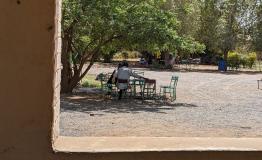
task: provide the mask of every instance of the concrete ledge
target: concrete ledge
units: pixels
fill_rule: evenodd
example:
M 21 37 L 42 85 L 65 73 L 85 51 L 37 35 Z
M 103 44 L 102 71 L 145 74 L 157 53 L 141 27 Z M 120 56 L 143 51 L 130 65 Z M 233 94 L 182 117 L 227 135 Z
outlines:
M 84 152 L 91 153 L 122 152 L 148 152 L 152 151 L 156 152 L 169 151 L 262 151 L 262 138 L 196 138 L 174 137 L 59 137 L 54 143 L 54 152 L 62 152 L 73 153 L 75 152 L 80 153 Z

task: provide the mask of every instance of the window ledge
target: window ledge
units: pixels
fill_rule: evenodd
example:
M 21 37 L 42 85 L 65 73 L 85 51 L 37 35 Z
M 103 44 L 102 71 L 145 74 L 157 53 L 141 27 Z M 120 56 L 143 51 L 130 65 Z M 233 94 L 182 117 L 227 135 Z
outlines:
M 262 151 L 262 138 L 197 138 L 175 137 L 64 137 L 60 136 L 62 137 L 58 137 L 54 143 L 54 150 L 57 152 L 64 152 L 71 153 L 75 152 L 79 153 L 83 152 L 92 153 L 119 152 L 142 152 L 155 151 L 159 152 L 164 151 Z

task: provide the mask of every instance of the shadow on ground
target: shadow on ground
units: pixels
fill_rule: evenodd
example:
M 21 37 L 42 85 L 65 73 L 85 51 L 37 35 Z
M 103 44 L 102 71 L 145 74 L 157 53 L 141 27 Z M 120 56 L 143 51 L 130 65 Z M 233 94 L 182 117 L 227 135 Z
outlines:
M 143 101 L 140 99 L 124 99 L 120 101 L 118 100 L 114 100 L 103 97 L 101 94 L 75 94 L 73 95 L 62 95 L 61 98 L 61 111 L 67 111 L 91 113 L 95 111 L 101 111 L 107 113 L 129 113 L 150 112 L 166 114 L 169 110 L 174 110 L 175 108 L 184 107 L 190 108 L 195 107 L 199 107 L 193 104 L 181 103 L 172 103 L 160 101 L 151 100 L 147 100 Z

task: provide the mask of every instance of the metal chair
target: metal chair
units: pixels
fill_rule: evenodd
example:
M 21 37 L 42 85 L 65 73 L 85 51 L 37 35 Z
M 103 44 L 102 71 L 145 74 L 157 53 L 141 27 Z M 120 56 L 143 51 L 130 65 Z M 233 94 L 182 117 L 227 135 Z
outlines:
M 152 79 L 145 79 L 144 87 L 143 88 L 143 93 L 142 91 L 143 95 L 142 94 L 143 98 L 155 98 L 156 94 L 156 80 Z
M 101 81 L 100 82 L 101 90 L 105 92 L 111 92 L 113 86 L 111 86 L 111 85 L 107 83 L 111 75 L 111 73 L 102 73 L 97 76 L 97 80 Z
M 176 88 L 178 81 L 178 76 L 172 76 L 171 81 L 169 86 L 160 86 L 160 96 L 165 97 L 167 96 L 167 93 L 170 97 L 172 102 L 176 100 Z
M 140 97 L 141 95 L 143 99 L 143 90 L 145 82 L 143 79 L 132 79 L 129 81 L 130 89 L 130 95 L 135 98 L 136 97 Z M 138 88 L 140 91 L 139 93 L 137 90 Z

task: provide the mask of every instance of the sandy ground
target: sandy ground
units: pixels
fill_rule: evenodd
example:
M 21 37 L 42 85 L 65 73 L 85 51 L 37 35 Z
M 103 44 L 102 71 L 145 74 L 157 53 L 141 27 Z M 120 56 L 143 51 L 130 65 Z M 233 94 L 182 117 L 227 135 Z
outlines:
M 119 101 L 106 99 L 95 94 L 63 95 L 61 101 L 60 134 L 66 136 L 146 136 L 199 137 L 262 137 L 262 90 L 257 90 L 257 79 L 262 79 L 262 74 L 232 73 L 227 73 L 189 72 L 153 71 L 141 69 L 145 71 L 145 77 L 156 79 L 158 86 L 162 84 L 168 84 L 172 75 L 174 74 L 179 76 L 179 80 L 177 90 L 177 101 L 172 104 L 167 104 L 151 101 L 142 102 L 141 100 L 125 100 Z M 90 74 L 112 71 L 114 68 L 103 68 L 96 66 L 90 72 Z

